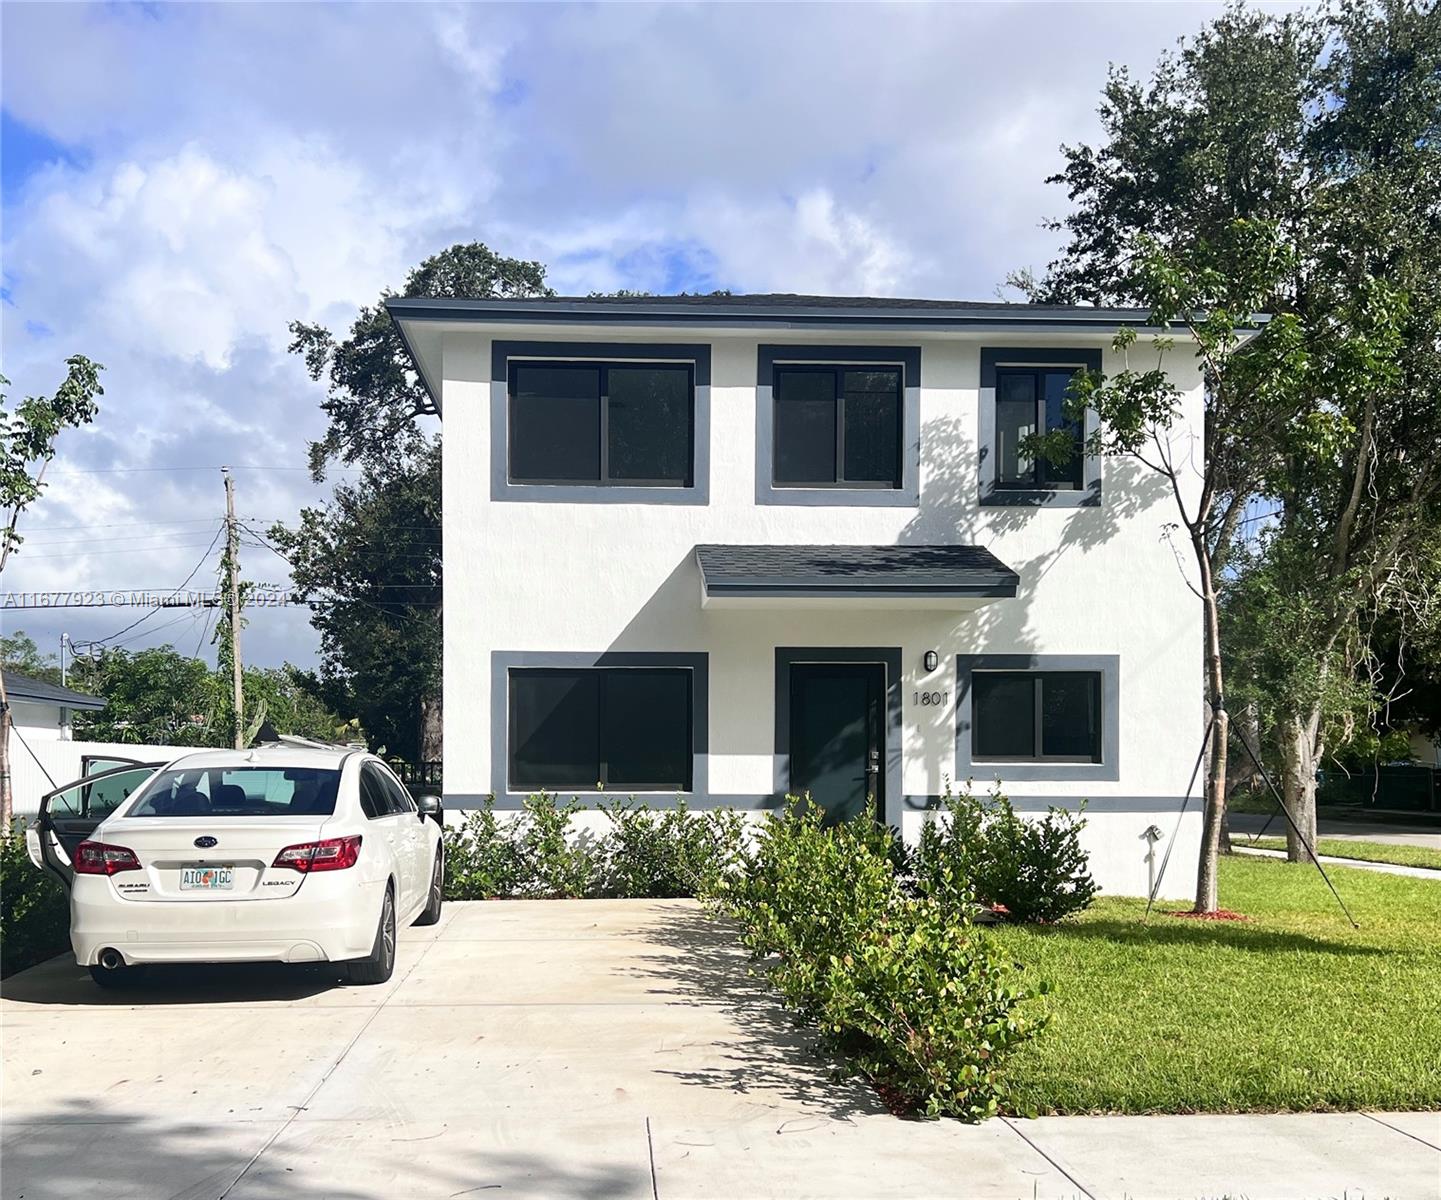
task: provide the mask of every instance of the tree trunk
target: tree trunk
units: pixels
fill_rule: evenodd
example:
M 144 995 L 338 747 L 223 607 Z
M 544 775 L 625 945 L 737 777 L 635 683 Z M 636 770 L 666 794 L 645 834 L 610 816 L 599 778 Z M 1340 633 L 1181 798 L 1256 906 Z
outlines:
M 1220 646 L 1219 605 L 1204 539 L 1199 532 L 1193 530 L 1193 543 L 1200 572 L 1205 638 L 1206 693 L 1211 702 L 1214 722 L 1209 747 L 1210 756 L 1206 778 L 1203 832 L 1194 911 L 1198 913 L 1214 912 L 1218 906 L 1218 863 L 1226 808 L 1229 719 L 1224 707 L 1224 677 Z
M 1277 734 L 1283 767 L 1283 802 L 1290 820 L 1287 827 L 1287 858 L 1293 862 L 1309 862 L 1311 857 L 1307 847 L 1315 847 L 1317 829 L 1316 806 L 1316 752 L 1320 715 L 1318 708 L 1303 716 L 1294 713 L 1280 723 Z
M 442 700 L 439 695 L 422 697 L 420 705 L 420 756 L 422 764 L 441 761 L 443 756 L 443 713 Z
M 13 801 L 10 756 L 11 712 L 2 677 L 0 677 L 0 837 L 7 838 L 11 835 L 13 820 Z

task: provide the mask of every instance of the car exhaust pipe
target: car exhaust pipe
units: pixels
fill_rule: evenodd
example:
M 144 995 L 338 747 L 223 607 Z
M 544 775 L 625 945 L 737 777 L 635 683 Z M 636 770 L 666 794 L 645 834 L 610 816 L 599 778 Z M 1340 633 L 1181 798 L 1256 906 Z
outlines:
M 118 950 L 108 947 L 99 952 L 99 965 L 107 971 L 122 969 L 125 965 L 125 960 Z

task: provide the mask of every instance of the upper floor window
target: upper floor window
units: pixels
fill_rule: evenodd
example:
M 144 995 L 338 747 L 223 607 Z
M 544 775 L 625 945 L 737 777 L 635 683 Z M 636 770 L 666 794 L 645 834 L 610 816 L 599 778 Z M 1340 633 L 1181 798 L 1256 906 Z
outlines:
M 694 477 L 695 407 L 695 373 L 691 363 L 511 361 L 509 375 L 509 478 L 512 483 L 648 487 L 692 487 Z
M 1083 485 L 1084 447 L 1082 424 L 1066 413 L 1071 388 L 1078 366 L 998 366 L 996 372 L 996 486 L 1000 488 L 1051 488 L 1079 490 Z M 1042 456 L 1027 454 L 1024 443 L 1028 435 L 1063 431 L 1071 437 L 1072 456 L 1060 466 Z
M 789 364 L 776 366 L 774 378 L 774 482 L 777 487 L 828 487 L 899 488 L 901 484 L 901 459 L 903 376 L 899 366 Z
M 983 346 L 980 352 L 980 382 L 977 431 L 979 500 L 981 505 L 1083 507 L 1101 504 L 1103 457 L 1088 446 L 1088 438 L 1098 429 L 1095 411 L 1071 413 L 1075 382 L 1081 372 L 1100 373 L 1103 353 L 1098 349 L 1081 347 Z M 1069 445 L 1070 455 L 1062 462 L 1053 464 L 1046 456 L 1031 453 L 1027 438 L 1048 434 Z
M 755 470 L 755 498 L 760 505 L 918 507 L 919 479 L 921 347 L 888 345 L 763 343 L 757 346 Z

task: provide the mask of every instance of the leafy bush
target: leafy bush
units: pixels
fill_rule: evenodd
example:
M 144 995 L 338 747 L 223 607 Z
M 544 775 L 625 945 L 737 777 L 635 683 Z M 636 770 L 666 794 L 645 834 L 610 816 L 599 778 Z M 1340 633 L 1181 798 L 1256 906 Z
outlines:
M 688 897 L 705 892 L 740 862 L 744 837 L 744 816 L 732 810 L 715 810 L 702 814 L 690 815 L 682 799 L 675 807 L 659 811 L 626 803 L 600 804 L 612 826 L 602 842 L 604 861 L 604 891 L 610 896 L 636 898 Z
M 508 897 L 516 894 L 521 875 L 521 866 L 516 843 L 514 822 L 497 818 L 492 799 L 488 798 L 483 808 L 469 812 L 459 824 L 447 823 L 443 828 L 446 897 L 453 900 L 481 900 Z
M 570 826 L 575 813 L 582 809 L 575 799 L 558 806 L 553 795 L 542 793 L 526 799 L 516 842 L 521 894 L 541 898 L 578 898 L 596 894 L 599 885 L 602 856 L 594 838 L 586 835 L 570 836 Z
M 0 977 L 8 976 L 64 951 L 69 947 L 69 907 L 67 893 L 51 876 L 35 867 L 28 857 L 25 846 L 23 823 L 16 822 L 9 837 L 0 839 Z
M 880 1088 L 903 1097 L 928 1115 L 978 1120 L 996 1113 L 1006 1097 L 1002 1072 L 1009 1054 L 1044 1024 L 1024 1011 L 1023 1003 L 1045 987 L 1023 987 L 1015 971 L 971 923 L 966 883 L 955 863 L 937 866 L 931 877 L 936 891 L 906 896 L 893 866 L 892 833 L 865 818 L 826 828 L 816 807 L 800 801 L 764 823 L 742 877 L 722 879 L 712 895 L 715 902 L 741 924 L 741 938 L 779 992 L 785 1004 L 820 1028 L 824 1038 Z M 943 880 L 948 903 L 936 895 Z
M 1078 838 L 1085 822 L 1081 815 L 1053 807 L 1042 817 L 1029 819 L 1018 816 L 1006 796 L 996 792 L 985 803 L 966 792 L 957 795 L 946 790 L 940 819 L 926 822 L 912 859 L 918 890 L 946 906 L 969 905 L 977 898 L 1005 910 L 997 914 L 1013 922 L 1055 921 L 1089 906 L 1097 890 Z M 960 893 L 955 891 L 955 881 L 964 881 Z
M 609 896 L 635 898 L 694 896 L 723 873 L 737 869 L 744 841 L 745 818 L 731 810 L 717 810 L 699 815 L 689 814 L 681 801 L 675 808 L 656 811 L 621 802 L 600 805 L 611 825 L 605 834 L 575 833 L 571 824 L 581 806 L 574 800 L 559 805 L 555 796 L 543 793 L 528 797 L 522 812 L 509 819 L 497 816 L 492 800 L 445 829 L 447 897 L 454 900 Z

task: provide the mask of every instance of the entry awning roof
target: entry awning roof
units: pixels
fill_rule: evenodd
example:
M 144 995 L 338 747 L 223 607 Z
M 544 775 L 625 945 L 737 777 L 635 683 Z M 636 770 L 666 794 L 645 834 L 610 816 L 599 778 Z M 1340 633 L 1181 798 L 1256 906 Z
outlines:
M 1016 596 L 1020 577 L 984 547 L 969 545 L 722 545 L 697 545 L 703 607 L 772 602 L 816 602 L 875 607 L 973 608 L 993 600 Z

